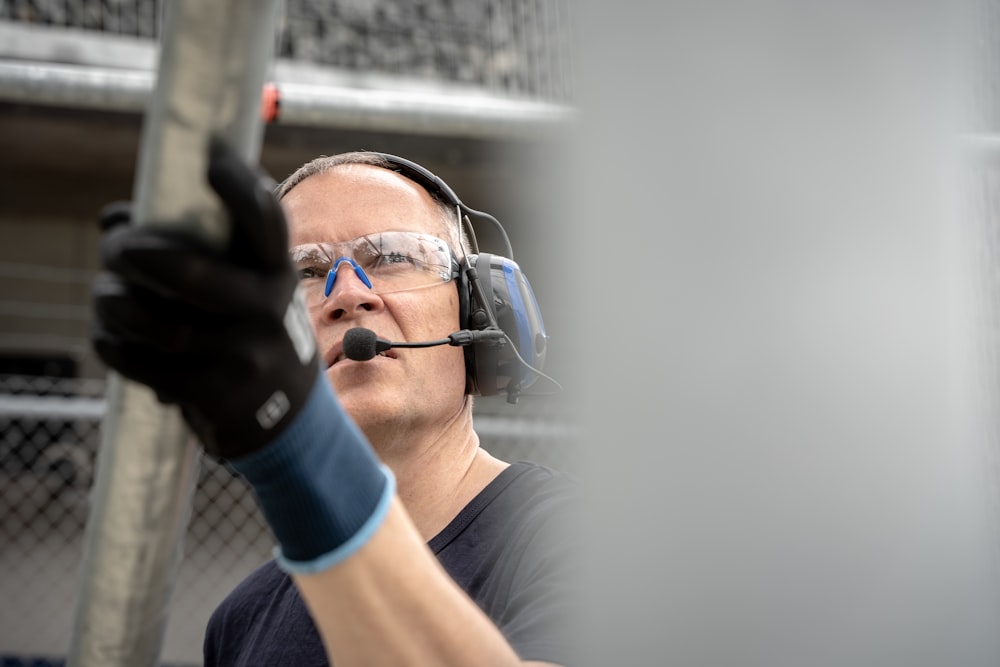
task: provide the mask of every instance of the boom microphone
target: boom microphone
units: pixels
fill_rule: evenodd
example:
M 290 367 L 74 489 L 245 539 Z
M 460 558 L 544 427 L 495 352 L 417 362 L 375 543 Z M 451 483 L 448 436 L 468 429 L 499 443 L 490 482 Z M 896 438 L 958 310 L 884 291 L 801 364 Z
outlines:
M 501 329 L 488 329 L 480 331 L 468 330 L 462 330 L 452 333 L 446 338 L 431 341 L 411 342 L 392 342 L 378 337 L 372 330 L 361 327 L 355 327 L 345 333 L 342 344 L 344 356 L 355 361 L 366 361 L 372 359 L 378 354 L 392 348 L 420 348 L 444 345 L 465 346 L 481 342 L 488 342 L 496 344 L 503 344 L 506 340 L 506 336 Z
M 343 340 L 343 353 L 349 359 L 356 361 L 367 361 L 376 356 L 379 352 L 387 350 L 392 346 L 386 341 L 380 340 L 372 330 L 359 327 L 348 330 L 345 334 Z

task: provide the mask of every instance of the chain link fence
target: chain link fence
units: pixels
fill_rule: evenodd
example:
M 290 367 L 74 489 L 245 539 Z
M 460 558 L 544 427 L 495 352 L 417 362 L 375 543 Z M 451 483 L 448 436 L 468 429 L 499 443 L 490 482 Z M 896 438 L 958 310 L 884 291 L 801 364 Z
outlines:
M 374 2 L 362 0 L 286 0 L 278 31 L 276 53 L 279 58 L 355 72 L 395 76 L 415 80 L 472 86 L 505 94 L 556 102 L 569 100 L 569 46 L 570 24 L 568 0 L 389 0 Z M 150 39 L 158 38 L 165 4 L 160 0 L 0 0 L 0 20 Z
M 0 662 L 3 666 L 61 664 L 70 640 L 89 498 L 100 441 L 100 426 L 105 410 L 104 381 L 0 374 Z M 202 463 L 185 542 L 185 555 L 176 581 L 163 653 L 164 664 L 199 665 L 204 627 L 213 609 L 244 576 L 270 557 L 274 542 L 247 487 L 224 467 L 207 458 Z M 485 447 L 507 460 L 528 459 L 557 466 L 570 451 L 569 429 L 557 423 L 541 404 L 531 407 L 528 402 L 525 416 L 484 415 L 477 420 Z
M 288 0 L 277 49 L 278 57 L 366 72 L 377 72 L 421 79 L 473 85 L 478 87 L 553 101 L 564 101 L 569 98 L 568 51 L 569 21 L 566 0 L 470 0 L 463 2 L 398 0 L 378 3 L 338 0 Z
M 162 0 L 138 0 L 128 1 L 106 0 L 3 0 L 0 4 L 0 19 L 41 25 L 99 31 L 128 36 L 152 38 L 158 35 L 164 4 Z

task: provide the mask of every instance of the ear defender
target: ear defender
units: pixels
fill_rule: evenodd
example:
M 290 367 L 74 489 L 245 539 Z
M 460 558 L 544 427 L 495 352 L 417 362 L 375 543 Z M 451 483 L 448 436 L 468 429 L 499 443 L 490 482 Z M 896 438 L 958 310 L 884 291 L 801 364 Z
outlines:
M 544 364 L 548 340 L 540 310 L 529 282 L 515 261 L 504 257 L 487 253 L 468 255 L 460 273 L 459 290 L 465 309 L 461 315 L 460 327 L 472 330 L 483 330 L 495 326 L 502 330 L 509 340 L 503 346 L 488 342 L 476 343 L 465 348 L 467 379 L 466 393 L 473 395 L 489 396 L 506 392 L 508 402 L 515 403 L 520 393 L 534 383 L 538 376 L 528 366 L 540 371 Z M 475 279 L 479 281 L 479 290 L 474 283 Z

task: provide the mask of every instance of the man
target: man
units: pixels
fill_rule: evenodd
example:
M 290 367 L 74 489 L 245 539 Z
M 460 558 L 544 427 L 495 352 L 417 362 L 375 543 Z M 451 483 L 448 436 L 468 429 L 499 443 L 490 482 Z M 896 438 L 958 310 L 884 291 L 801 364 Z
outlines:
M 220 143 L 211 148 L 209 181 L 230 212 L 233 234 L 226 252 L 213 251 L 183 236 L 132 225 L 121 207 L 106 214 L 101 256 L 107 270 L 95 284 L 95 349 L 112 368 L 153 388 L 163 402 L 176 403 L 210 455 L 225 460 L 250 483 L 278 542 L 275 560 L 250 575 L 213 614 L 205 640 L 205 665 L 337 664 L 420 665 L 566 664 L 570 651 L 566 634 L 569 540 L 552 536 L 563 528 L 570 489 L 564 477 L 539 466 L 503 463 L 482 449 L 473 426 L 468 361 L 462 347 L 392 348 L 364 362 L 345 357 L 345 332 L 361 326 L 390 341 L 434 341 L 466 327 L 478 278 L 468 265 L 457 198 L 433 176 L 372 153 L 316 159 L 282 184 L 279 204 L 263 180 Z M 313 335 L 302 324 L 307 312 Z

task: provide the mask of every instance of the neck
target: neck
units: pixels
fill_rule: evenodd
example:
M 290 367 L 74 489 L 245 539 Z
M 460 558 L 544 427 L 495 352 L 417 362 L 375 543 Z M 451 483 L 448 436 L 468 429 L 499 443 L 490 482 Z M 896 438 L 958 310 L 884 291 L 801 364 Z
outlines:
M 380 458 L 392 471 L 396 478 L 397 492 L 411 518 L 425 540 L 429 540 L 439 532 L 481 491 L 509 464 L 495 458 L 481 448 L 478 436 L 473 428 L 472 401 L 467 397 L 461 409 L 443 425 L 439 424 L 434 428 L 398 428 L 395 433 L 405 433 L 405 438 L 372 440 L 373 445 Z

